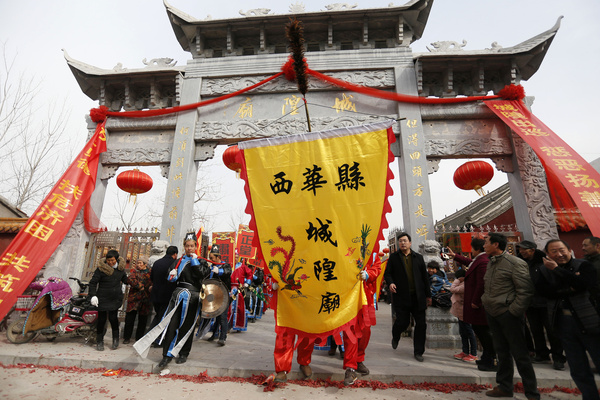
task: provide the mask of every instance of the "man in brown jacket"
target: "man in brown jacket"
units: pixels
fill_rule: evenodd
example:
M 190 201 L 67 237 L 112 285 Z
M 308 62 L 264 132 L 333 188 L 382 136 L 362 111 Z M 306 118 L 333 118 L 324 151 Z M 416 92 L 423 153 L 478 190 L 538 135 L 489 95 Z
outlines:
M 533 298 L 534 287 L 530 277 L 527 264 L 522 260 L 506 252 L 507 240 L 505 236 L 497 233 L 492 233 L 485 240 L 484 249 L 490 259 L 484 279 L 484 293 L 482 297 L 482 301 L 491 331 L 498 360 L 498 370 L 496 374 L 496 381 L 499 385 L 485 394 L 490 397 L 513 397 L 513 377 L 514 373 L 513 358 L 522 379 L 526 398 L 539 400 L 540 396 L 537 386 L 537 380 L 528 351 L 524 334 L 524 315 Z

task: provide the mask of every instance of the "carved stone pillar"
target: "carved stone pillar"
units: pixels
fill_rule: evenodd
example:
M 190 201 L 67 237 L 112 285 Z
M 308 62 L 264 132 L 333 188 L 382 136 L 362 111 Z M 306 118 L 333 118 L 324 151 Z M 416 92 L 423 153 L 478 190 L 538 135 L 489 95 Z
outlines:
M 542 249 L 548 240 L 558 238 L 558 233 L 554 216 L 554 212 L 549 195 L 544 168 L 532 148 L 523 141 L 514 131 L 512 137 L 514 152 L 513 160 L 514 172 L 507 174 L 518 229 L 523 233 L 525 239 L 534 241 Z
M 195 128 L 198 117 L 198 112 L 192 111 L 178 114 L 171 153 L 171 157 L 162 223 L 160 239 L 165 240 L 174 245 L 181 246 L 185 233 L 192 230 L 192 218 L 198 167 L 195 156 L 196 147 L 194 137 Z M 201 77 L 185 78 L 182 85 L 181 104 L 189 104 L 198 102 L 202 79 Z
M 425 138 L 419 104 L 398 103 L 398 110 L 400 134 L 397 138 L 399 151 L 399 176 L 402 198 L 403 222 L 405 231 L 411 235 L 413 248 L 418 248 L 419 244 L 428 239 L 434 239 L 434 224 L 428 177 L 428 165 L 425 146 Z M 396 90 L 404 94 L 417 95 L 417 86 L 415 70 L 412 62 L 395 68 Z

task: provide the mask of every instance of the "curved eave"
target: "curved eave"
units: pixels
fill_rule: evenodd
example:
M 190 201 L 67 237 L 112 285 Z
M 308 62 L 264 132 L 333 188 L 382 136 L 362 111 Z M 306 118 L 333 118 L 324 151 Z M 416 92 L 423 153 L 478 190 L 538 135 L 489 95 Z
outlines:
M 309 20 L 314 21 L 320 19 L 325 20 L 338 17 L 343 18 L 356 16 L 376 18 L 380 15 L 387 15 L 391 13 L 402 14 L 405 23 L 410 26 L 413 32 L 413 37 L 411 43 L 421 38 L 425 28 L 431 9 L 434 0 L 412 0 L 402 6 L 385 8 L 369 9 L 355 9 L 339 11 L 320 11 L 290 14 L 272 14 L 216 20 L 198 20 L 170 5 L 167 1 L 163 0 L 167 14 L 177 40 L 184 51 L 191 52 L 190 45 L 196 36 L 197 28 L 206 29 L 213 27 L 233 26 L 233 27 L 259 23 L 268 25 L 279 24 L 283 26 L 288 23 L 290 17 L 294 16 L 300 20 Z
M 423 62 L 437 62 L 446 60 L 450 61 L 458 59 L 477 58 L 509 58 L 515 60 L 520 73 L 523 80 L 527 80 L 537 72 L 560 26 L 560 22 L 564 16 L 560 16 L 554 26 L 550 29 L 540 34 L 514 46 L 495 50 L 460 51 L 443 52 L 415 53 L 413 59 L 419 59 Z
M 98 100 L 102 81 L 106 81 L 112 78 L 116 80 L 122 81 L 124 76 L 131 76 L 132 73 L 135 73 L 136 77 L 170 75 L 177 75 L 184 72 L 184 67 L 155 68 L 151 67 L 147 68 L 115 70 L 109 70 L 98 68 L 74 59 L 69 56 L 66 50 L 63 49 L 64 56 L 66 61 L 81 89 L 83 93 L 93 100 Z

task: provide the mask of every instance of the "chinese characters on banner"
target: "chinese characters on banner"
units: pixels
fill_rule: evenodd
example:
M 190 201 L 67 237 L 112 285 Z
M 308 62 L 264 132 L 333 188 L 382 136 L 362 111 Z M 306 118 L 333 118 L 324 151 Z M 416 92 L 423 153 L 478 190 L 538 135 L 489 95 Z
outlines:
M 245 258 L 249 260 L 256 258 L 257 248 L 252 246 L 252 242 L 254 237 L 254 232 L 247 227 L 249 226 L 240 224 L 238 230 L 236 240 L 236 249 L 237 255 L 241 258 Z
M 394 159 L 388 147 L 395 139 L 389 122 L 243 142 L 238 145 L 242 151 L 238 158 L 243 167 L 241 177 L 246 180 L 245 190 L 252 217 L 249 227 L 254 230 L 254 243 L 258 248 L 258 258 L 263 259 L 274 279 L 279 282 L 277 306 L 277 331 L 288 330 L 303 336 L 319 337 L 348 328 L 356 323 L 367 304 L 363 286 L 359 281 L 359 272 L 372 258 L 372 252 L 377 250 L 383 227 L 387 227 L 385 215 L 390 209 L 387 197 L 392 193 L 388 182 L 393 177 L 388 165 Z
M 486 105 L 528 144 L 542 161 L 544 165 L 556 175 L 579 209 L 593 235 L 600 236 L 600 174 L 559 137 L 529 111 L 521 101 L 485 101 Z
M 24 227 L 12 241 L 0 259 L 0 320 L 4 318 L 21 293 L 25 290 L 53 253 L 71 227 L 80 210 L 90 197 L 95 188 L 99 158 L 100 154 L 106 150 L 105 122 L 97 125 L 95 133 L 32 215 Z
M 215 244 L 219 246 L 219 250 L 221 254 L 221 258 L 222 262 L 228 263 L 233 266 L 235 265 L 235 254 L 234 256 L 235 248 L 235 232 L 212 232 L 212 244 Z

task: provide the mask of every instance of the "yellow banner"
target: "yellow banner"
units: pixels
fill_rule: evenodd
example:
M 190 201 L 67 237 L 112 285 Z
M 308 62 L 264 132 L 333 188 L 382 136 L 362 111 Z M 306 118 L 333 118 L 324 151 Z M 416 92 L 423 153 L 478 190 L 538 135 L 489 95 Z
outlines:
M 313 335 L 321 335 L 352 323 L 367 302 L 359 275 L 365 261 L 370 258 L 381 232 L 384 213 L 389 211 L 387 200 L 391 175 L 388 166 L 391 160 L 389 146 L 394 139 L 390 122 L 245 142 L 238 145 L 243 152 L 244 169 L 241 176 L 246 180 L 246 191 L 252 216 L 251 227 L 256 232 L 255 240 L 272 275 L 279 283 L 277 310 L 277 326 Z

